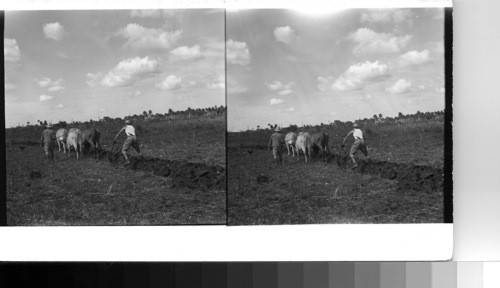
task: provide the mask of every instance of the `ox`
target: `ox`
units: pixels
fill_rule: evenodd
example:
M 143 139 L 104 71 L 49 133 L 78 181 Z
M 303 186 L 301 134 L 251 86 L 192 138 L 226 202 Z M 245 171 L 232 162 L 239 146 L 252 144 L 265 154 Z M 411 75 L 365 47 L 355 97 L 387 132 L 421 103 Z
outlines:
M 295 157 L 295 152 L 296 150 L 295 145 L 297 138 L 297 134 L 293 132 L 289 132 L 285 137 L 285 144 L 287 148 L 288 156 L 290 155 L 290 149 L 291 149 L 293 157 Z
M 323 155 L 326 155 L 330 153 L 328 146 L 329 139 L 329 135 L 322 131 L 321 132 L 317 132 L 312 135 L 311 138 L 312 148 L 314 153 L 318 155 L 318 151 L 322 150 Z
M 85 147 L 91 146 L 93 150 L 97 149 L 101 150 L 100 141 L 100 132 L 95 128 L 91 128 L 86 130 L 82 133 L 83 143 Z
M 307 157 L 308 153 L 310 158 L 311 156 L 311 152 L 312 148 L 311 137 L 309 133 L 305 132 L 300 132 L 297 137 L 297 139 L 295 145 L 297 152 L 297 153 L 300 157 L 300 152 L 301 150 L 304 154 L 306 163 L 308 162 Z
M 79 160 L 79 153 L 82 154 L 82 148 L 83 142 L 82 133 L 81 129 L 73 128 L 69 130 L 67 138 L 67 144 L 69 155 L 68 153 L 68 158 L 70 157 L 71 153 L 71 148 L 72 146 L 75 150 L 77 155 L 77 160 Z
M 68 132 L 66 129 L 62 128 L 56 131 L 56 141 L 58 145 L 58 150 L 60 153 L 61 149 L 61 145 L 63 148 L 64 153 L 66 153 L 66 142 L 68 134 Z

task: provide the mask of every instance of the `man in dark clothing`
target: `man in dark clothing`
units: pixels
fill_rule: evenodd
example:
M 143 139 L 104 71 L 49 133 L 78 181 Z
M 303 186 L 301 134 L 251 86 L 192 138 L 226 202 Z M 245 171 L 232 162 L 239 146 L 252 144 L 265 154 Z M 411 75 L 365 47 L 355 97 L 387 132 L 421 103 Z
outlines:
M 269 143 L 269 150 L 272 150 L 274 159 L 277 166 L 279 167 L 283 167 L 282 158 L 284 139 L 283 135 L 280 133 L 281 129 L 280 127 L 276 127 L 275 129 L 275 133 L 272 134 Z
M 54 152 L 53 152 L 55 144 L 56 138 L 55 132 L 51 129 L 53 125 L 49 124 L 43 132 L 41 138 L 40 143 L 44 148 L 45 153 L 49 162 L 54 163 Z

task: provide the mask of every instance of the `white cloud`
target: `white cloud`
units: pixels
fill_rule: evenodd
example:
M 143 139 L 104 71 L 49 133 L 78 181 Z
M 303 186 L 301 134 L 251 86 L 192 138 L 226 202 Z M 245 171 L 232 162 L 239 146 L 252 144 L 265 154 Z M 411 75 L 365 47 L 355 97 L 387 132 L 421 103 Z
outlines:
M 195 45 L 191 47 L 185 46 L 183 46 L 179 47 L 169 52 L 174 56 L 174 57 L 178 59 L 189 60 L 197 58 L 202 56 L 199 45 Z
M 5 38 L 4 41 L 4 60 L 8 62 L 16 62 L 20 60 L 21 53 L 16 39 L 11 39 Z
M 426 86 L 424 85 L 419 85 L 418 88 L 420 90 L 425 90 L 426 88 Z
M 288 95 L 294 92 L 294 90 L 290 89 L 287 89 L 283 90 L 277 93 L 282 96 L 287 95 Z
M 42 88 L 47 88 L 48 91 L 54 92 L 64 90 L 64 88 L 62 85 L 64 81 L 62 78 L 56 80 L 52 80 L 49 78 L 45 77 L 41 79 L 40 80 L 36 79 L 38 86 Z
M 43 28 L 43 31 L 46 38 L 55 40 L 56 41 L 61 41 L 65 34 L 65 30 L 63 26 L 57 22 L 53 23 L 45 24 Z
M 411 82 L 405 80 L 405 79 L 401 79 L 397 81 L 392 85 L 391 86 L 386 88 L 386 91 L 395 94 L 400 94 L 408 92 L 412 91 L 411 90 L 411 86 L 412 86 Z
M 371 30 L 367 28 L 360 28 L 355 32 L 351 34 L 346 38 L 358 44 L 353 48 L 353 53 L 383 53 L 398 52 L 407 46 L 412 37 L 411 35 L 399 36 L 394 36 L 390 33 L 378 33 Z
M 182 84 L 182 79 L 174 75 L 169 75 L 169 76 L 165 78 L 162 82 L 155 86 L 163 90 L 172 90 L 181 88 Z
M 286 111 L 289 112 L 294 112 L 295 111 L 294 107 L 289 107 L 291 108 L 287 108 Z
M 271 100 L 270 98 L 270 105 L 275 105 L 284 103 L 284 100 L 276 98 L 272 98 Z
M 291 90 L 295 85 L 295 83 L 294 82 L 290 82 L 286 84 L 283 84 L 279 81 L 274 81 L 268 84 L 267 85 L 270 91 L 276 91 Z
M 267 85 L 269 90 L 278 92 L 279 95 L 283 96 L 291 94 L 295 92 L 293 89 L 295 85 L 295 83 L 294 82 L 290 82 L 286 84 L 284 84 L 279 81 L 274 81 L 268 84 Z
M 363 13 L 361 17 L 361 22 L 380 22 L 389 23 L 387 22 L 401 23 L 407 21 L 411 24 L 411 18 L 414 14 L 408 9 L 391 9 L 389 10 L 374 10 L 367 13 Z
M 437 91 L 435 92 L 441 93 L 445 93 L 445 88 L 443 87 L 439 87 L 435 89 Z
M 367 81 L 373 81 L 384 77 L 388 75 L 388 66 L 378 61 L 372 62 L 366 61 L 366 62 L 355 64 L 350 66 L 342 75 L 338 77 L 332 85 L 332 89 L 341 91 L 345 91 L 361 89 L 363 88 Z
M 226 53 L 227 61 L 232 64 L 239 65 L 245 65 L 249 64 L 250 60 L 250 53 L 245 42 L 232 41 L 231 39 L 227 41 L 226 46 L 227 51 Z
M 54 107 L 58 108 L 60 109 L 65 107 L 64 106 L 62 103 L 61 103 L 60 103 Z
M 325 91 L 329 89 L 330 86 L 331 88 L 331 83 L 334 79 L 334 78 L 330 76 L 326 77 L 319 76 L 317 79 L 318 85 L 317 83 L 317 88 L 321 91 Z
M 57 86 L 52 86 L 47 89 L 47 90 L 51 92 L 55 92 L 59 91 L 64 90 L 64 87 L 60 85 L 55 85 Z
M 367 99 L 371 99 L 374 97 L 372 95 L 368 94 L 364 97 Z
M 134 23 L 129 23 L 126 27 L 119 30 L 116 34 L 128 40 L 124 43 L 124 47 L 130 47 L 136 49 L 158 49 L 169 48 L 179 40 L 182 34 L 182 30 L 178 30 L 170 32 L 165 31 L 161 29 L 150 28 L 146 28 L 138 24 Z
M 6 81 L 4 87 L 6 91 L 9 90 L 13 90 L 17 88 L 17 86 L 11 83 L 7 82 Z
M 90 72 L 86 74 L 87 81 L 85 82 L 91 87 L 96 87 L 99 83 L 99 82 L 102 77 L 102 73 L 98 72 L 99 73 L 90 73 Z
M 53 81 L 49 78 L 45 78 L 47 77 L 40 79 L 42 80 L 37 80 L 37 82 L 38 86 L 44 88 L 42 87 L 47 87 L 53 83 Z
M 118 63 L 118 65 L 107 73 L 105 77 L 101 80 L 101 85 L 108 87 L 112 87 L 132 85 L 132 84 L 145 78 L 151 77 L 153 75 L 159 73 L 159 64 L 157 60 L 151 59 L 147 56 L 143 58 L 136 57 L 124 60 Z
M 39 97 L 39 101 L 42 102 L 48 101 L 53 99 L 53 97 L 49 95 L 44 95 L 46 94 L 42 95 Z
M 135 9 L 131 11 L 130 16 L 130 17 L 135 18 L 152 18 L 159 17 L 162 15 L 161 10 L 155 9 L 141 9 L 139 10 Z
M 400 56 L 400 63 L 403 65 L 416 65 L 425 63 L 430 61 L 430 56 L 429 49 L 428 51 L 427 49 L 420 52 L 413 50 L 415 51 L 410 51 Z
M 275 28 L 274 32 L 274 36 L 276 40 L 276 41 L 288 44 L 292 43 L 297 37 L 296 33 L 295 32 L 291 27 L 287 26 L 282 26 L 284 27 L 279 27 Z
M 207 88 L 212 89 L 224 89 L 225 87 L 225 76 L 222 74 L 220 75 L 210 83 L 207 84 Z M 193 86 L 196 84 L 191 85 L 191 84 L 189 85 Z M 192 80 L 191 82 L 193 82 Z

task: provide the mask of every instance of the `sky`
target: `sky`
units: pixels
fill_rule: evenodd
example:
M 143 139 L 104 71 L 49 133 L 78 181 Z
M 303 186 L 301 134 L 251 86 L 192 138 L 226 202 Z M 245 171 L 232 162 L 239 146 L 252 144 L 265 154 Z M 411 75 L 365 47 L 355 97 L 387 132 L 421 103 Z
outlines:
M 293 10 L 231 10 L 227 12 L 226 33 L 228 130 L 235 131 L 265 127 L 269 123 L 283 126 L 328 123 L 336 120 L 347 121 L 371 117 L 375 114 L 393 117 L 400 113 L 409 114 L 444 110 L 445 105 L 444 86 L 444 8 L 417 8 L 413 9 L 356 9 L 340 10 L 322 14 L 308 14 Z
M 6 11 L 5 16 L 4 50 L 5 68 L 5 101 L 6 127 L 46 120 L 50 122 L 97 119 L 105 116 L 122 117 L 150 110 L 154 113 L 166 113 L 169 109 L 180 110 L 211 107 L 215 105 L 225 105 L 225 60 L 224 9 L 192 9 L 188 10 L 132 10 L 76 11 Z

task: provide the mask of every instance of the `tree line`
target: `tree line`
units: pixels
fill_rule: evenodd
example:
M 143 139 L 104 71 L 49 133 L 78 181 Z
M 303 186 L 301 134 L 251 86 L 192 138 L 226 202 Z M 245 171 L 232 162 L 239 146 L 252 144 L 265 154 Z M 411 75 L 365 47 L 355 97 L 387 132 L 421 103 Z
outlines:
M 428 112 L 422 112 L 418 111 L 414 114 L 408 114 L 406 115 L 401 112 L 398 113 L 398 116 L 394 117 L 384 117 L 383 114 L 375 114 L 370 118 L 365 118 L 356 120 L 353 122 L 351 121 L 345 121 L 345 122 L 338 120 L 328 123 L 321 123 L 318 125 L 304 125 L 303 128 L 320 127 L 328 125 L 336 127 L 346 126 L 350 126 L 354 123 L 357 123 L 365 126 L 370 125 L 395 124 L 428 121 L 432 120 L 436 120 L 440 121 L 444 120 L 445 113 L 443 109 L 442 111 Z M 257 131 L 261 130 L 274 129 L 279 125 L 269 123 L 265 126 L 260 126 L 259 124 L 256 128 Z M 289 124 L 289 127 L 283 127 L 290 131 L 296 131 L 299 126 L 295 124 Z M 249 129 L 246 131 L 253 131 L 253 129 Z
M 225 115 L 226 111 L 226 107 L 222 105 L 218 106 L 216 105 L 212 107 L 191 109 L 189 106 L 186 110 L 176 111 L 169 109 L 167 113 L 153 113 L 153 110 L 144 111 L 140 114 L 136 114 L 123 117 L 112 118 L 107 116 L 101 118 L 97 120 L 90 119 L 89 121 L 73 121 L 68 123 L 67 121 L 60 121 L 56 123 L 50 123 L 58 127 L 65 127 L 70 124 L 73 125 L 80 125 L 91 126 L 98 123 L 122 123 L 126 120 L 132 120 L 144 122 L 163 120 L 186 119 Z M 28 122 L 26 123 L 26 127 L 37 126 L 46 127 L 49 123 L 47 120 L 37 120 L 35 124 Z M 23 125 L 19 125 L 16 127 L 20 127 Z

